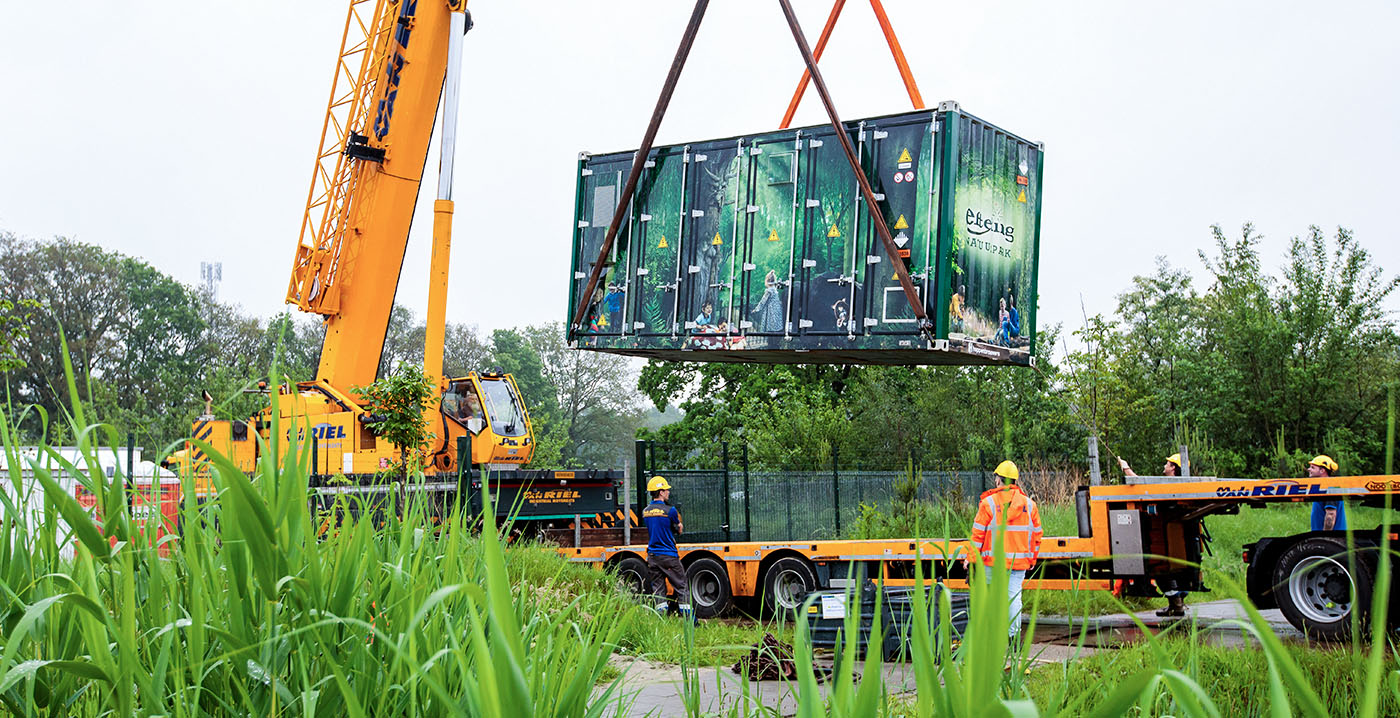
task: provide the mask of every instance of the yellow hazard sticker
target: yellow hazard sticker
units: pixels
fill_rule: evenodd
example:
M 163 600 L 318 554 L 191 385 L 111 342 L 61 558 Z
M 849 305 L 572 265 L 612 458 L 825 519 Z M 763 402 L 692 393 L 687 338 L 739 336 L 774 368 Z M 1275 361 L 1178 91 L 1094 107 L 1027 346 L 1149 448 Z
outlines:
M 912 159 L 911 155 L 908 149 L 906 148 L 902 150 L 897 162 L 904 163 L 911 163 Z
M 836 224 L 832 224 L 827 234 L 827 238 L 838 238 L 842 236 L 841 232 Z
M 781 241 L 780 238 L 775 229 L 770 229 L 770 233 L 768 236 L 767 241 L 774 242 Z
M 662 235 L 659 242 L 657 246 L 658 249 L 668 248 L 669 246 L 666 236 Z
M 1023 203 L 1027 203 L 1027 197 L 1024 189 L 1019 192 L 1018 198 L 1018 202 Z
M 906 220 L 905 215 L 901 214 L 892 228 L 897 230 L 901 229 L 907 229 L 909 226 Z
M 711 244 L 717 246 L 723 244 L 723 241 L 719 233 L 717 232 L 712 240 Z

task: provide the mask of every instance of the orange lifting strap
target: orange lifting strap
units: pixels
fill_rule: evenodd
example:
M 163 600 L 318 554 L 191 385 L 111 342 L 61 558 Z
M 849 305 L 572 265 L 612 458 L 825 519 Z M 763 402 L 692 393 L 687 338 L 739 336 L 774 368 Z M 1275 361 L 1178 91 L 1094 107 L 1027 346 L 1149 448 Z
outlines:
M 885 37 L 898 70 L 914 109 L 923 110 L 925 106 L 909 66 L 887 15 L 880 0 L 870 0 L 873 11 Z M 819 61 L 836 23 L 847 0 L 835 0 L 834 4 L 813 52 L 814 58 Z M 788 129 L 810 81 L 810 72 L 805 69 L 780 125 L 779 129 Z

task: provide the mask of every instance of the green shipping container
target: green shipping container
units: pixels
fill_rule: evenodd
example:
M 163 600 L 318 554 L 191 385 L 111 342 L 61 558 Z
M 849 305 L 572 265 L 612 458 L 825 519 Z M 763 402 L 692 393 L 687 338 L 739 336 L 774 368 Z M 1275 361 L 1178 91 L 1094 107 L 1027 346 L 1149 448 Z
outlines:
M 945 102 L 935 111 L 922 111 L 849 122 L 844 127 L 872 184 L 879 207 L 933 325 L 933 333 L 921 333 L 838 139 L 830 125 L 653 148 L 592 297 L 582 297 L 633 160 L 634 152 L 579 156 L 569 318 L 582 300 L 589 304 L 582 325 L 569 327 L 569 340 L 578 348 L 670 360 L 787 363 L 897 364 L 1032 364 L 1035 349 L 1035 317 L 1043 147 L 963 112 L 955 102 Z

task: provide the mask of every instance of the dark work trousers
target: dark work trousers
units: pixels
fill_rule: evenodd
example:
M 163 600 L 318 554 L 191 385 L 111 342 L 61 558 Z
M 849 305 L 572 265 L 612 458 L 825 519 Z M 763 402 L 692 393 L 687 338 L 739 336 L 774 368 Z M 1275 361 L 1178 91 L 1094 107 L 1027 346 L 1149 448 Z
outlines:
M 687 580 L 684 568 L 678 557 L 648 553 L 648 563 L 651 592 L 655 596 L 658 609 L 664 611 L 667 598 L 666 579 L 674 587 L 682 613 L 688 613 L 690 609 Z

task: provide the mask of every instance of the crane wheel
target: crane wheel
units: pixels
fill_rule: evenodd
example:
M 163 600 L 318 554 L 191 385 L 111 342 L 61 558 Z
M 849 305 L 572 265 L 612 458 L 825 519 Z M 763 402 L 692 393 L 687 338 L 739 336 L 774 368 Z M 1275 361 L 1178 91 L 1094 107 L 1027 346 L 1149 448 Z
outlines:
M 686 567 L 687 581 L 693 611 L 698 618 L 713 618 L 725 614 L 732 605 L 733 599 L 730 581 L 725 565 L 718 559 L 707 557 L 701 557 L 694 560 Z
M 769 566 L 763 577 L 763 603 L 772 615 L 789 618 L 796 616 L 806 596 L 817 588 L 817 583 L 815 573 L 811 565 L 804 559 L 790 556 L 779 559 Z
M 1327 641 L 1345 641 L 1351 637 L 1353 610 L 1358 613 L 1360 630 L 1366 629 L 1374 583 L 1373 557 L 1362 555 L 1348 556 L 1345 543 L 1332 538 L 1314 537 L 1298 541 L 1280 554 L 1274 568 L 1274 596 L 1283 615 L 1292 625 L 1312 638 Z

